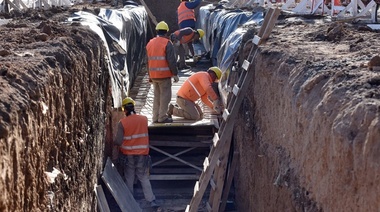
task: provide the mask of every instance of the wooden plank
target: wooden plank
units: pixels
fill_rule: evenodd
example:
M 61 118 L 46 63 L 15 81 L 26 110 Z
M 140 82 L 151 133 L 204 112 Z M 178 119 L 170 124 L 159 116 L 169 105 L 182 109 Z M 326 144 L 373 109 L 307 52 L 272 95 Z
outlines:
M 120 208 L 123 212 L 142 212 L 142 209 L 141 209 L 128 188 L 119 174 L 116 168 L 109 158 L 107 158 L 106 164 L 104 170 L 103 169 L 102 179 L 107 186 Z
M 219 211 L 221 197 L 224 184 L 225 176 L 227 167 L 229 151 L 230 151 L 231 139 L 230 139 L 223 148 L 222 151 L 221 157 L 223 157 L 219 159 L 220 162 L 218 166 L 216 166 L 214 173 L 214 180 L 216 183 L 216 189 L 211 192 L 209 199 L 210 204 L 212 207 L 214 212 L 215 211 Z
M 228 172 L 227 179 L 226 183 L 224 187 L 223 194 L 221 201 L 220 211 L 224 211 L 226 206 L 226 204 L 231 186 L 232 184 L 232 180 L 234 176 L 235 171 L 238 163 L 238 159 L 239 153 L 238 151 L 234 151 L 233 156 L 233 158 Z
M 192 147 L 194 148 L 189 148 L 180 152 L 179 152 L 175 154 L 174 155 L 174 156 L 178 156 L 182 154 L 190 151 L 196 148 L 197 147 Z M 163 159 L 152 164 L 152 166 L 155 166 L 166 161 L 172 159 L 170 158 L 167 158 Z
M 186 167 L 190 168 L 188 165 L 181 162 L 177 160 L 173 159 L 174 160 L 170 160 L 166 161 L 159 165 L 154 166 L 157 167 L 178 168 L 182 168 Z M 197 158 L 201 158 L 202 157 L 194 158 L 197 156 L 190 156 L 188 157 L 181 157 L 181 159 L 198 167 L 201 167 L 202 165 L 202 161 L 201 161 Z M 159 158 L 161 159 L 165 158 L 163 157 L 165 156 L 161 157 Z M 200 170 L 195 169 L 198 171 Z M 155 156 L 154 158 L 156 158 Z
M 150 140 L 150 145 L 157 146 L 161 146 L 178 147 L 209 147 L 211 142 L 213 142 L 210 140 L 208 144 L 205 141 L 201 142 L 202 141 L 192 142 L 174 141 L 168 141 L 154 140 Z
M 105 195 L 101 185 L 96 185 L 94 190 L 95 190 L 96 197 L 98 201 L 97 200 L 98 206 L 98 210 L 99 208 L 100 212 L 110 212 L 110 211 Z
M 4 0 L 7 1 L 7 2 L 9 6 L 17 11 L 21 11 L 22 10 L 18 7 L 12 2 L 10 0 Z
M 228 123 L 222 124 L 222 127 L 219 129 L 220 137 L 219 141 L 215 149 L 223 149 L 224 146 L 230 146 L 225 144 L 228 144 L 231 140 L 233 129 L 234 123 L 237 116 L 239 108 L 243 100 L 244 95 L 239 95 L 234 102 L 229 103 L 233 105 L 228 119 Z M 215 151 L 213 156 L 210 160 L 209 166 L 207 170 L 201 174 L 202 181 L 199 182 L 199 188 L 193 197 L 190 203 L 190 207 L 189 212 L 197 212 L 204 193 L 209 182 L 219 156 L 223 152 Z M 242 74 L 238 79 L 242 78 L 241 92 L 239 93 L 245 94 L 248 88 L 250 81 L 253 77 L 254 71 L 250 71 L 246 72 L 241 72 L 247 74 Z M 251 65 L 254 59 L 258 49 L 257 46 L 253 45 L 249 56 L 250 60 Z M 214 149 L 213 147 L 211 151 Z M 252 40 L 249 41 L 252 42 Z
M 263 35 L 259 37 L 261 37 L 259 44 L 263 43 L 263 41 L 266 41 L 269 37 L 274 27 L 279 15 L 280 15 L 281 10 L 277 8 L 274 9 L 272 9 L 272 13 L 270 14 L 270 18 L 267 24 L 264 29 Z
M 182 160 L 182 159 L 168 153 L 156 147 L 152 146 L 150 146 L 150 148 L 163 154 L 167 155 L 167 156 L 183 163 L 189 166 L 194 168 L 195 169 L 202 171 L 202 169 L 186 161 Z
M 182 174 L 184 175 L 177 174 L 179 175 L 150 175 L 150 180 L 181 180 L 197 180 L 199 177 L 199 175 L 190 175 Z
M 190 168 L 174 168 L 176 169 L 170 168 L 153 168 L 150 173 L 153 174 L 189 174 L 200 175 L 201 172 L 193 169 L 194 168 L 188 167 Z

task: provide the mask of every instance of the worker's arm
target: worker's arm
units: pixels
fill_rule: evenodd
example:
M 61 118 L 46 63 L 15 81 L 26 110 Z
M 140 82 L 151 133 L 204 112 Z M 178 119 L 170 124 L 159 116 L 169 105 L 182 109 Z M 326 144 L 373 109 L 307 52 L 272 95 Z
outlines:
M 213 109 L 213 105 L 211 101 L 209 99 L 207 93 L 202 96 L 201 97 L 202 102 L 207 105 L 210 109 Z
M 194 9 L 200 5 L 201 1 L 202 0 L 193 0 L 195 1 L 191 1 L 185 2 L 185 6 L 190 9 Z
M 178 70 L 177 67 L 175 54 L 174 47 L 171 41 L 169 41 L 166 47 L 166 59 L 169 65 L 169 67 L 173 75 L 176 76 L 178 74 Z
M 199 77 L 199 82 L 202 87 L 205 91 L 207 93 L 201 97 L 202 101 L 206 104 L 211 108 L 213 108 L 213 106 L 212 102 L 210 102 L 209 98 L 213 101 L 217 100 L 218 99 L 218 95 L 215 92 L 213 88 L 209 78 L 210 78 L 208 74 L 206 75 L 201 76 L 203 77 Z
M 121 123 L 122 122 L 119 122 L 117 127 L 117 131 L 116 136 L 114 141 L 114 145 L 121 146 L 123 142 L 124 132 L 124 128 Z

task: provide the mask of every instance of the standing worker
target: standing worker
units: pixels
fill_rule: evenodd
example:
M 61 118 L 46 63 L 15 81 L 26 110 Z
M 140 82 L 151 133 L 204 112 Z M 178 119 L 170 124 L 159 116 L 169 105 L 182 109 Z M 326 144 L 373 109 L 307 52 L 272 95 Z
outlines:
M 185 60 L 185 49 L 183 45 L 191 42 L 198 41 L 203 37 L 205 33 L 202 29 L 199 29 L 195 30 L 189 27 L 185 27 L 187 28 L 180 29 L 176 31 L 170 35 L 170 38 L 174 45 L 176 56 L 177 59 L 177 53 L 179 56 L 179 67 L 178 67 L 180 70 L 185 69 L 189 69 L 190 67 L 186 65 Z M 192 47 L 190 50 L 192 55 L 195 55 L 194 50 Z
M 194 9 L 200 5 L 201 1 L 202 0 L 196 0 L 192 1 L 186 0 L 181 0 L 181 2 L 178 8 L 177 9 L 177 16 L 179 28 L 182 29 L 188 27 L 192 27 L 190 28 L 195 29 L 196 25 L 196 18 Z
M 201 1 L 202 0 L 196 0 L 192 1 L 186 0 L 181 0 L 181 2 L 178 8 L 177 9 L 177 22 L 178 20 L 179 29 L 183 29 L 187 27 L 189 27 L 195 30 L 196 24 L 196 17 L 194 9 L 196 8 L 200 5 Z M 190 42 L 186 44 L 191 53 L 195 52 L 194 51 L 194 48 L 192 44 L 192 42 Z M 193 53 L 192 57 L 196 56 Z
M 126 116 L 119 121 L 116 137 L 114 143 L 115 144 L 120 147 L 121 155 L 119 159 L 124 168 L 124 176 L 128 187 L 133 195 L 133 187 L 135 176 L 136 175 L 140 182 L 143 189 L 145 200 L 149 202 L 151 207 L 158 207 L 155 201 L 155 195 L 153 194 L 149 178 L 150 159 L 149 152 L 148 122 L 148 120 L 146 116 L 136 114 L 134 107 L 135 102 L 132 98 L 128 97 L 122 101 L 122 109 Z
M 200 107 L 196 102 L 199 99 L 209 107 L 219 114 L 222 112 L 222 107 L 221 102 L 218 96 L 215 92 L 212 86 L 212 83 L 221 78 L 222 72 L 218 67 L 212 67 L 205 71 L 198 72 L 189 77 L 180 88 L 177 93 L 176 101 L 177 105 L 170 104 L 169 107 L 168 114 L 169 116 L 173 115 L 185 118 L 191 120 L 199 120 L 203 119 L 203 113 Z
M 171 77 L 175 78 L 174 79 L 174 83 L 180 81 L 177 75 L 178 71 L 176 63 L 175 53 L 173 44 L 169 39 L 167 35 L 169 28 L 165 21 L 160 21 L 156 26 L 157 36 L 149 41 L 146 47 L 147 51 L 148 59 L 148 69 L 150 81 L 153 83 L 154 94 L 153 111 L 153 123 L 169 123 L 174 121 L 166 115 L 166 111 L 167 113 L 169 103 L 170 103 L 172 91 L 171 90 L 172 83 L 171 81 Z

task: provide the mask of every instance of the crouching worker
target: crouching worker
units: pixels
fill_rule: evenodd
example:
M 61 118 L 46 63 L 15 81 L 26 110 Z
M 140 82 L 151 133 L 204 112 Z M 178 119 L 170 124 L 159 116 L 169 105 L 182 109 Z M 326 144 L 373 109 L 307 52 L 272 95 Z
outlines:
M 204 35 L 205 34 L 203 30 L 201 29 L 193 30 L 192 28 L 188 27 L 176 31 L 170 35 L 170 38 L 174 45 L 176 56 L 177 59 L 179 54 L 179 67 L 177 67 L 181 70 L 185 69 L 189 69 L 190 67 L 186 65 L 185 60 L 185 49 L 184 44 L 189 44 L 190 42 L 189 49 L 193 57 L 194 60 L 195 58 L 195 54 L 194 49 L 192 45 L 191 43 L 199 41 Z
M 177 105 L 170 104 L 168 111 L 168 116 L 174 115 L 175 116 L 183 117 L 190 120 L 199 120 L 203 119 L 203 113 L 200 106 L 195 102 L 199 99 L 209 107 L 219 114 L 223 111 L 222 106 L 218 96 L 213 89 L 212 84 L 221 77 L 222 73 L 218 67 L 212 67 L 205 71 L 198 72 L 189 77 L 180 88 L 177 93 L 176 101 Z
M 116 136 L 114 143 L 120 147 L 121 155 L 119 159 L 124 168 L 124 176 L 128 187 L 133 195 L 133 187 L 135 176 L 136 175 L 141 184 L 146 202 L 150 202 L 151 207 L 158 207 L 155 201 L 155 195 L 153 194 L 149 178 L 149 169 L 150 163 L 149 148 L 148 125 L 148 118 L 142 115 L 137 115 L 134 108 L 135 102 L 132 98 L 128 97 L 122 101 L 122 109 L 126 116 L 119 121 Z

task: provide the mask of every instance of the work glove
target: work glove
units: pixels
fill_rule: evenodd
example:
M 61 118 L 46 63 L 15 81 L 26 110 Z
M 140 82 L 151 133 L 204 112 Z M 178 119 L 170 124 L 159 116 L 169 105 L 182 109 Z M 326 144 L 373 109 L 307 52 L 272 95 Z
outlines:
M 176 83 L 179 81 L 179 77 L 176 75 L 174 76 L 173 77 L 173 82 Z
M 221 114 L 223 110 L 223 107 L 220 100 L 218 99 L 214 101 L 213 102 L 213 107 L 214 111 L 215 111 L 219 114 Z

